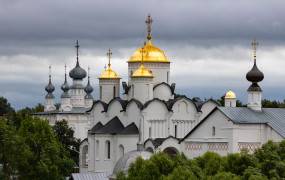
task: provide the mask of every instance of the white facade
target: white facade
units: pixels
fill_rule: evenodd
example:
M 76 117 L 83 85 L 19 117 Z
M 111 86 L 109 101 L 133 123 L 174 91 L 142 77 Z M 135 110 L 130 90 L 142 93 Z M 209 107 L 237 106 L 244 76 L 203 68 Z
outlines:
M 256 67 L 247 77 L 255 83 L 248 93 L 248 107 L 236 107 L 236 100 L 235 95 L 225 99 L 225 107 L 220 107 L 219 103 L 211 99 L 202 101 L 198 98 L 190 98 L 175 93 L 175 84 L 170 84 L 170 63 L 166 61 L 162 62 L 150 60 L 142 64 L 151 75 L 146 76 L 142 73 L 138 76 L 131 76 L 140 67 L 141 62 L 128 62 L 128 82 L 124 83 L 124 94 L 121 99 L 120 90 L 120 79 L 104 78 L 99 79 L 99 90 L 100 98 L 96 101 L 87 97 L 92 97 L 81 83 L 85 75 L 77 60 L 77 64 L 70 74 L 73 79 L 73 84 L 70 89 L 70 102 L 62 98 L 62 107 L 58 110 L 50 110 L 54 102 L 47 98 L 45 112 L 36 115 L 48 119 L 51 125 L 62 119 L 66 119 L 75 132 L 75 136 L 83 140 L 80 147 L 80 172 L 105 172 L 112 173 L 114 167 L 119 158 L 127 152 L 136 150 L 138 142 L 143 142 L 146 150 L 154 153 L 161 151 L 172 154 L 182 152 L 189 158 L 197 157 L 208 151 L 216 152 L 222 155 L 238 152 L 242 149 L 248 149 L 251 153 L 269 140 L 280 141 L 285 137 L 284 127 L 278 125 L 284 125 L 285 109 L 261 109 L 261 88 L 257 85 L 263 78 Z M 50 84 L 46 91 L 51 94 L 54 89 Z M 151 52 L 156 55 L 159 51 Z
M 154 76 L 153 80 L 153 84 L 155 85 L 159 83 L 164 82 L 169 84 L 170 82 L 170 63 L 162 63 L 156 62 L 152 63 L 148 62 L 144 62 L 144 66 L 152 71 L 153 76 Z M 130 84 L 132 80 L 131 77 L 132 73 L 140 66 L 140 62 L 129 62 L 128 65 L 128 80 Z
M 120 97 L 120 79 L 116 78 L 118 79 L 99 79 L 99 99 L 104 102 L 108 103 L 109 102 L 116 97 Z

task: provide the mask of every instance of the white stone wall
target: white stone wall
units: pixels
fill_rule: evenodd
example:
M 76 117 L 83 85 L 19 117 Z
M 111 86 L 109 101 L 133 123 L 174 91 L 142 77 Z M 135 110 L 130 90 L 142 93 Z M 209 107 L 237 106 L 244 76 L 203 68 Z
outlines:
M 154 77 L 153 81 L 154 85 L 162 82 L 170 83 L 170 63 L 152 63 L 146 62 L 145 61 L 144 66 L 151 70 L 154 76 Z M 132 72 L 133 72 L 139 67 L 141 63 L 139 62 L 135 62 L 137 63 L 128 63 L 128 75 L 129 79 L 128 80 L 130 84 L 132 80 L 131 79 Z
M 155 88 L 153 91 L 153 97 L 156 98 L 167 101 L 172 98 L 173 98 L 173 95 L 170 88 L 168 88 L 170 87 L 164 84 L 162 84 L 156 87 Z
M 171 136 L 175 137 L 175 125 L 176 127 L 176 137 L 178 138 L 182 138 L 196 125 L 200 115 L 196 108 L 195 104 L 191 101 L 185 98 L 184 98 L 175 102 L 175 103 L 172 108 L 173 112 L 171 115 L 169 123 L 170 135 L 173 135 Z
M 99 79 L 99 92 L 100 100 L 107 103 L 109 102 L 115 97 L 119 97 L 120 95 L 120 79 Z M 115 93 L 114 92 L 114 86 L 115 88 Z M 116 95 L 114 97 L 114 94 Z
M 86 93 L 85 93 L 83 88 L 81 89 L 71 89 L 70 91 L 71 99 L 71 103 L 73 107 L 85 107 L 85 97 Z
M 56 121 L 62 121 L 63 119 L 67 121 L 70 128 L 71 127 L 74 131 L 74 137 L 78 138 L 82 140 L 86 138 L 87 138 L 87 133 L 90 127 L 90 124 L 88 120 L 87 114 L 71 114 L 68 113 L 64 114 L 58 114 L 42 115 L 37 117 L 39 117 L 48 120 L 50 125 L 54 125 Z
M 202 113 L 201 114 L 200 119 L 199 117 L 199 121 L 203 120 L 214 108 L 218 106 L 217 103 L 214 102 L 210 100 L 206 102 L 206 104 L 205 102 L 201 108 Z
M 90 167 L 89 166 L 88 171 L 95 172 L 112 172 L 115 165 L 115 164 L 121 156 L 121 151 L 120 147 L 123 147 L 124 151 L 124 153 L 134 150 L 136 150 L 136 145 L 138 141 L 138 135 L 117 135 L 115 136 L 111 135 L 95 134 L 95 139 L 94 139 L 92 147 L 94 147 L 90 152 L 91 156 L 94 157 Z M 106 146 L 106 141 L 110 141 L 111 145 L 111 150 L 110 159 L 108 159 L 106 155 L 107 151 Z M 97 150 L 98 152 L 95 151 Z
M 248 104 L 247 106 L 252 109 L 255 110 L 261 110 L 262 105 L 261 107 L 261 105 L 262 93 L 257 91 L 249 91 L 248 94 Z
M 220 111 L 216 111 L 207 119 L 186 139 L 182 142 L 181 147 L 182 152 L 188 157 L 191 158 L 199 156 L 210 150 L 220 153 L 221 155 L 225 155 L 229 152 L 233 152 L 233 123 L 226 118 Z M 213 134 L 213 126 L 215 129 L 215 134 Z
M 132 96 L 128 98 L 130 99 L 134 98 L 136 99 L 143 103 L 144 103 L 152 99 L 153 99 L 153 87 L 152 78 L 133 78 L 132 81 L 131 89 L 130 89 Z
M 47 111 L 52 111 L 56 110 L 56 108 L 54 102 L 54 98 L 46 98 L 45 100 L 44 109 L 45 113 Z
M 58 110 L 63 111 L 71 111 L 72 107 L 71 103 L 71 99 L 69 98 L 61 98 L 61 102 L 60 109 Z

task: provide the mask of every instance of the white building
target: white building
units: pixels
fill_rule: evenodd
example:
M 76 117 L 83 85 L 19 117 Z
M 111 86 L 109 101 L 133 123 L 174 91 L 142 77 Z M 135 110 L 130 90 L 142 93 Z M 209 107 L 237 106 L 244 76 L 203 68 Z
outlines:
M 93 89 L 83 91 L 82 80 L 86 75 L 85 71 L 80 68 L 78 60 L 76 67 L 69 73 L 73 80 L 69 96 L 63 96 L 71 99 L 65 103 L 66 110 L 55 110 L 52 100 L 52 93 L 54 89 L 50 82 L 46 89 L 48 93 L 46 102 L 46 111 L 40 115 L 49 118 L 51 123 L 61 119 L 66 118 L 70 124 L 74 126 L 76 134 L 86 138 L 82 142 L 80 148 L 80 172 L 87 172 L 112 174 L 113 169 L 115 173 L 121 170 L 126 170 L 131 162 L 138 156 L 149 157 L 148 152 L 154 153 L 161 151 L 171 154 L 182 152 L 190 158 L 201 155 L 207 151 L 213 151 L 223 155 L 239 151 L 244 148 L 253 151 L 269 140 L 280 141 L 285 138 L 285 109 L 278 109 L 262 108 L 261 103 L 262 91 L 258 84 L 264 77 L 262 72 L 257 68 L 255 55 L 253 68 L 247 74 L 247 80 L 252 83 L 248 90 L 248 107 L 236 107 L 236 94 L 232 91 L 228 91 L 225 96 L 225 106 L 223 107 L 212 99 L 202 101 L 198 98 L 190 98 L 175 93 L 175 83 L 170 84 L 170 61 L 162 50 L 155 46 L 152 41 L 151 30 L 152 19 L 148 16 L 147 22 L 148 28 L 147 40 L 143 47 L 137 49 L 128 61 L 128 82 L 122 82 L 123 93 L 120 97 L 120 77 L 111 67 L 110 58 L 112 54 L 109 50 L 109 61 L 108 66 L 99 78 L 99 89 L 100 99 L 90 103 L 86 102 Z M 253 45 L 255 53 L 256 44 L 254 40 Z M 62 90 L 66 93 L 65 89 L 65 85 Z M 115 179 L 115 174 L 111 177 Z

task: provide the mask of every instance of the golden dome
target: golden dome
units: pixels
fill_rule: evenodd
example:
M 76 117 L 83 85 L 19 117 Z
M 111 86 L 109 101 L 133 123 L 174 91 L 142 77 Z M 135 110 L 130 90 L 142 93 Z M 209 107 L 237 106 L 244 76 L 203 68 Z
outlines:
M 230 90 L 226 93 L 225 98 L 226 99 L 236 99 L 236 94 L 232 91 Z
M 99 78 L 100 79 L 120 79 L 119 75 L 109 67 L 103 71 Z
M 152 74 L 151 70 L 147 69 L 142 63 L 139 68 L 133 72 L 135 73 L 132 74 L 132 78 L 137 78 L 141 77 L 146 78 L 153 78 L 153 74 Z
M 170 62 L 165 55 L 164 51 L 163 51 L 157 47 L 152 44 L 151 40 L 147 40 L 149 41 L 144 45 L 143 49 L 144 47 L 143 61 L 146 62 L 164 63 L 170 63 Z M 138 48 L 135 52 L 131 57 L 128 62 L 141 62 L 142 56 L 142 48 Z

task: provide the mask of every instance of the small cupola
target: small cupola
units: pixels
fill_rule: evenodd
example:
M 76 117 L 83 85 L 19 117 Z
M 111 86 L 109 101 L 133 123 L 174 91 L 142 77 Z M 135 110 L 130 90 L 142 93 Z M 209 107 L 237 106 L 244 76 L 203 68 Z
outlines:
M 224 99 L 225 107 L 236 107 L 236 94 L 231 90 L 230 90 L 225 94 Z

